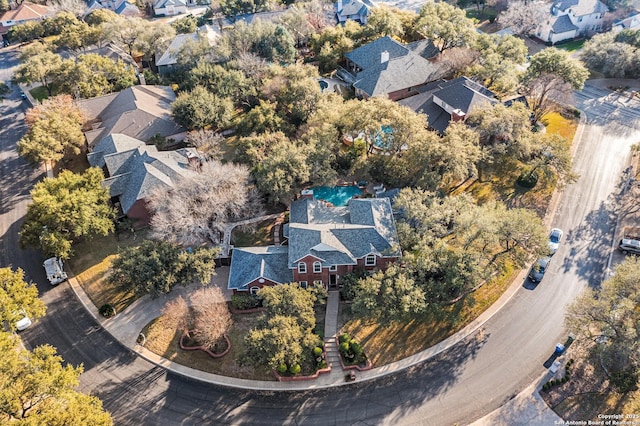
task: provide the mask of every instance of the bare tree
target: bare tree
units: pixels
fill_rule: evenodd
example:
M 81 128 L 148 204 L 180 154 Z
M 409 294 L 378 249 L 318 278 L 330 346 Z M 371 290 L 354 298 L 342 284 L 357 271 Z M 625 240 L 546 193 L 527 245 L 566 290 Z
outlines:
M 220 146 L 224 139 L 220 134 L 210 130 L 203 130 L 190 131 L 185 138 L 185 143 L 198 149 L 198 151 L 204 154 L 208 160 L 220 160 L 222 157 L 222 148 Z
M 166 303 L 165 307 L 162 310 L 163 317 L 171 324 L 175 324 L 177 330 L 188 331 L 191 325 L 190 309 L 185 299 L 181 295 L 179 297 Z
M 56 0 L 50 4 L 50 8 L 55 16 L 60 12 L 70 12 L 79 17 L 84 17 L 88 12 L 88 4 L 81 0 Z
M 523 35 L 529 35 L 534 32 L 541 23 L 545 20 L 549 13 L 547 3 L 535 1 L 515 1 L 510 3 L 506 11 L 502 12 L 499 16 L 499 22 L 504 27 L 511 27 L 514 34 Z
M 191 295 L 192 309 L 194 313 L 194 326 L 193 337 L 201 345 L 208 349 L 212 349 L 216 344 L 225 334 L 232 324 L 232 319 L 222 292 L 219 287 L 206 287 L 198 290 Z
M 247 218 L 263 215 L 262 199 L 250 180 L 249 170 L 246 166 L 233 164 L 224 164 L 214 161 L 204 163 L 196 176 L 192 179 L 183 179 L 172 188 L 160 188 L 149 196 L 148 202 L 153 215 L 151 222 L 152 233 L 157 238 L 187 245 L 198 245 L 204 242 L 219 244 L 226 224 Z

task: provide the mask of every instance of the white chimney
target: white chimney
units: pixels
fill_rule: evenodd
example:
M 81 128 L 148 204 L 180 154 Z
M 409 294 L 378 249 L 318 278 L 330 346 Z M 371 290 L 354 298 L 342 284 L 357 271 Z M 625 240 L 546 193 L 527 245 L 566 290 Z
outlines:
M 383 51 L 381 54 L 381 63 L 384 63 L 389 61 L 389 52 L 387 51 Z
M 343 5 L 342 0 L 338 0 L 337 5 L 337 11 L 340 12 L 342 11 L 343 7 Z

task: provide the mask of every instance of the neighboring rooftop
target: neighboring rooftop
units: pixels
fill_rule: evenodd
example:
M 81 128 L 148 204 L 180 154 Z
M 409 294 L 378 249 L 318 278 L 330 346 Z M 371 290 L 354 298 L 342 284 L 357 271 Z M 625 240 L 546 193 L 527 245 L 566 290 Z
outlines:
M 34 20 L 39 20 L 51 15 L 51 12 L 48 6 L 32 3 L 28 1 L 23 1 L 16 9 L 7 11 L 0 16 L 0 22 L 4 23 L 8 26 Z
M 465 77 L 461 77 L 448 81 L 438 81 L 426 86 L 423 93 L 399 101 L 400 104 L 408 107 L 417 112 L 426 114 L 429 127 L 443 134 L 452 119 L 452 115 L 457 115 L 454 119 L 462 119 L 476 108 L 498 102 L 493 92 L 481 85 Z
M 138 200 L 144 200 L 155 188 L 165 186 L 172 186 L 179 180 L 186 177 L 194 176 L 196 172 L 192 168 L 192 162 L 193 158 L 200 159 L 197 150 L 190 148 L 185 148 L 174 151 L 158 151 L 154 145 L 146 145 L 143 141 L 121 134 L 112 134 L 99 141 L 87 156 L 90 166 L 106 168 L 108 176 L 104 181 L 104 185 L 109 188 L 111 197 L 118 197 L 124 214 L 128 212 Z
M 138 85 L 125 89 L 121 92 L 84 100 L 78 100 L 78 104 L 81 109 L 93 123 L 93 129 L 84 133 L 90 147 L 107 135 L 114 133 L 121 133 L 145 141 L 157 135 L 168 137 L 183 134 L 186 130 L 174 122 L 171 112 L 171 103 L 177 98 L 171 87 L 163 86 Z

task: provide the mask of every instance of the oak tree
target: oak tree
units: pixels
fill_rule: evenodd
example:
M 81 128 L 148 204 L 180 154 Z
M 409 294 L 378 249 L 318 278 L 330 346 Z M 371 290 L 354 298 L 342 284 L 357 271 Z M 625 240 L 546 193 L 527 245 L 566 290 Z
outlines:
M 48 256 L 54 256 L 67 259 L 71 256 L 73 243 L 82 239 L 89 239 L 98 235 L 106 235 L 114 230 L 115 213 L 109 202 L 109 191 L 102 186 L 103 174 L 100 168 L 90 168 L 80 175 L 67 170 L 62 171 L 56 178 L 47 178 L 35 185 L 31 192 L 33 203 L 28 206 L 26 216 L 20 232 L 20 242 L 23 246 L 38 247 Z

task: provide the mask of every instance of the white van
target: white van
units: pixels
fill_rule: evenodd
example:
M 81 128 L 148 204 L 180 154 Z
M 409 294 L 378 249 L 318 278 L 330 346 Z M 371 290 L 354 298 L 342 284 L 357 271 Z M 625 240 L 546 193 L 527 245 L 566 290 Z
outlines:
M 46 272 L 47 278 L 52 285 L 56 285 L 68 279 L 66 272 L 63 269 L 62 260 L 56 257 L 52 257 L 44 261 L 43 265 Z

